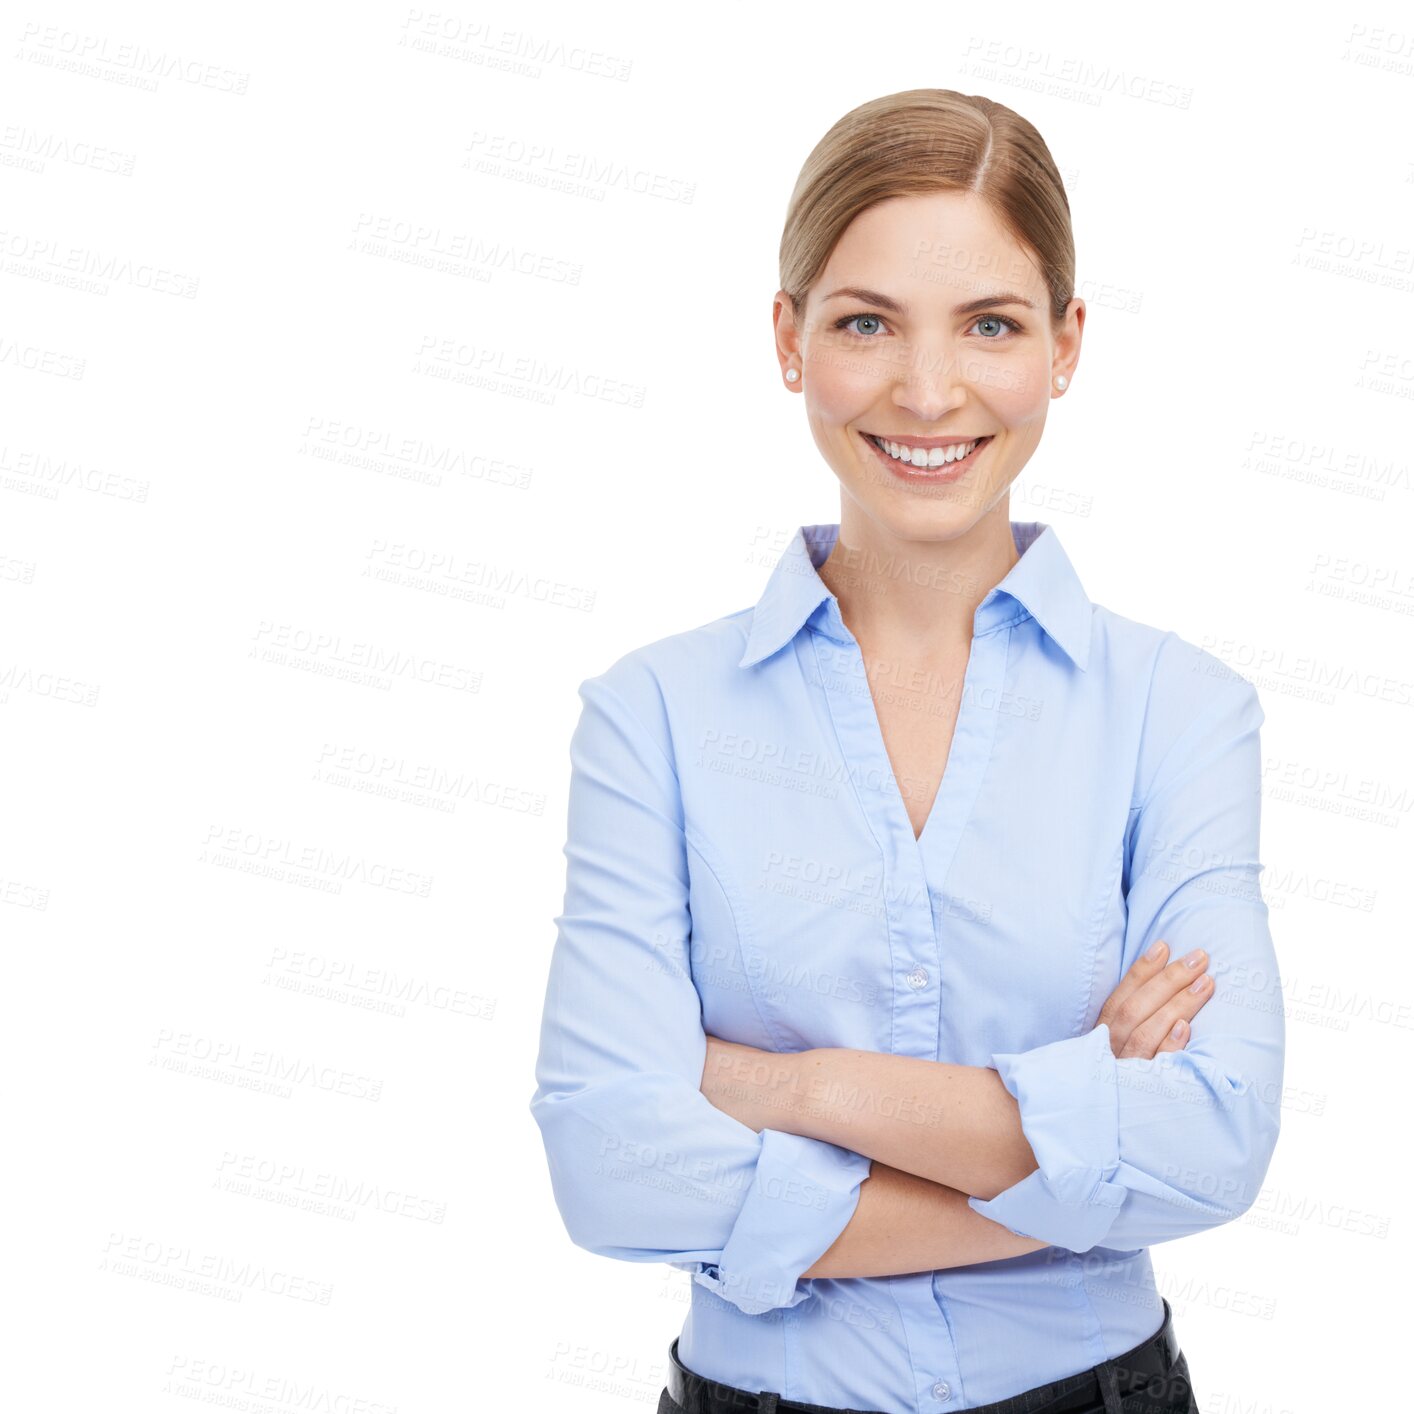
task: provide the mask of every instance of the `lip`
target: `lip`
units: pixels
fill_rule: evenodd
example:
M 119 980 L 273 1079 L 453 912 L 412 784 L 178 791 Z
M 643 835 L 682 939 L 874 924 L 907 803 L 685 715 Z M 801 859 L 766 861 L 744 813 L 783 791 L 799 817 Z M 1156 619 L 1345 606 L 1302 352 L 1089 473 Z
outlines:
M 962 460 L 936 468 L 920 468 L 894 459 L 871 439 L 875 434 L 860 433 L 861 438 L 874 454 L 896 478 L 906 483 L 940 485 L 952 484 L 964 477 L 989 446 L 995 434 L 988 434 L 983 438 L 964 438 L 903 439 L 892 437 L 884 438 L 905 445 L 929 449 L 934 446 L 952 446 L 975 440 L 981 443 Z

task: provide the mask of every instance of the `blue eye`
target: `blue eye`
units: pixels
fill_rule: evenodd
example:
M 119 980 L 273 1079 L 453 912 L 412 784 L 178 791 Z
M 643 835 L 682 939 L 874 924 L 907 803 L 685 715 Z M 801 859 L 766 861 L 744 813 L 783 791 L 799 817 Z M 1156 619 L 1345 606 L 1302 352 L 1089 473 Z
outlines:
M 866 313 L 847 316 L 835 322 L 834 327 L 838 329 L 843 329 L 856 321 L 871 321 L 876 327 L 882 324 L 881 319 L 876 315 Z M 860 334 L 860 337 L 870 337 L 873 331 L 867 334 Z M 856 333 L 860 331 L 849 331 Z
M 1019 332 L 1021 327 L 1017 322 L 1001 315 L 983 315 L 976 321 L 977 325 L 988 323 L 999 325 L 1012 332 Z M 998 335 L 988 336 L 986 341 L 993 341 L 1000 336 L 1000 330 Z

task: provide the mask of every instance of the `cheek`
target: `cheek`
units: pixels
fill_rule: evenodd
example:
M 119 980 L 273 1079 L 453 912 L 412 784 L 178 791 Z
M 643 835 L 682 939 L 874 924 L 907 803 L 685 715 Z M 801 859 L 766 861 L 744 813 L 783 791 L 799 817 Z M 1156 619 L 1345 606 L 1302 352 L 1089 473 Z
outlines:
M 1007 426 L 1021 427 L 1044 419 L 1048 408 L 1047 365 L 1038 363 L 1034 366 L 1030 365 L 998 369 L 988 383 L 985 400 Z
M 857 368 L 847 367 L 838 359 L 812 362 L 805 370 L 805 389 L 814 418 L 822 425 L 842 426 L 863 415 L 877 399 L 877 380 L 866 376 Z
M 888 381 L 881 351 L 864 348 L 834 339 L 821 339 L 813 347 L 804 366 L 806 392 L 821 420 L 847 422 L 861 415 L 878 400 L 881 383 Z

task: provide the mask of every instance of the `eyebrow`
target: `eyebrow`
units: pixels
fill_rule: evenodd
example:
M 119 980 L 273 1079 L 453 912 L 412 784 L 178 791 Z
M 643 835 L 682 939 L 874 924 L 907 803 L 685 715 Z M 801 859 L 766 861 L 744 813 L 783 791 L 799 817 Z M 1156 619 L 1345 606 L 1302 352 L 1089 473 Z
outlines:
M 1015 305 L 1035 310 L 1034 302 L 1014 292 L 1000 291 L 967 302 L 954 308 L 954 315 L 965 315 L 987 308 L 1002 305 Z M 872 304 L 896 314 L 907 314 L 906 306 L 882 293 L 859 287 L 845 287 L 825 296 L 825 300 L 848 297 L 868 304 Z

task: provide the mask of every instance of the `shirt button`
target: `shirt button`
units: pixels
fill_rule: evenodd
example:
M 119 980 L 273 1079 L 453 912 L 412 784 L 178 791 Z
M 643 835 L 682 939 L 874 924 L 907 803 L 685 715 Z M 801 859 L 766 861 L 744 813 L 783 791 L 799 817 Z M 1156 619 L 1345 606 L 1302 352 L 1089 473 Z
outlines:
M 950 1386 L 945 1380 L 938 1380 L 933 1386 L 931 1391 L 934 1397 L 940 1401 L 944 1401 L 950 1398 L 951 1392 Z
M 906 977 L 909 986 L 916 990 L 922 988 L 927 985 L 930 976 L 924 968 L 917 966 Z

